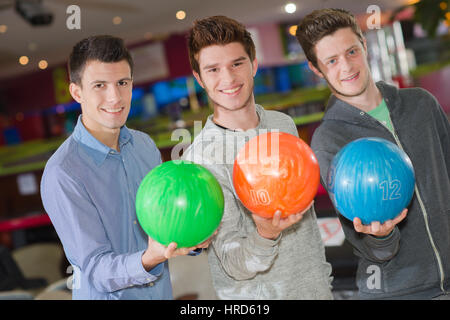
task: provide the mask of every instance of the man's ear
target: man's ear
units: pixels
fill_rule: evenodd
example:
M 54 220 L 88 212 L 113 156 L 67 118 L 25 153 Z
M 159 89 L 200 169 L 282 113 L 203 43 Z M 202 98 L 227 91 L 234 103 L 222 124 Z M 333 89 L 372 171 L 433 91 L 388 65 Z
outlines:
M 318 76 L 321 78 L 325 78 L 324 77 L 321 71 L 314 66 L 310 61 L 308 61 L 308 65 L 311 70 Z
M 367 44 L 366 38 L 364 36 L 363 38 L 363 46 L 365 53 L 366 57 L 368 57 Z
M 71 82 L 69 86 L 69 91 L 71 95 L 75 101 L 81 104 L 82 100 L 82 98 L 81 87 L 75 83 Z
M 253 72 L 253 76 L 254 78 L 256 74 L 258 69 L 258 62 L 256 58 L 256 56 L 252 62 Z
M 205 88 L 203 82 L 202 82 L 200 74 L 195 71 L 193 71 L 193 74 L 195 78 L 199 84 L 204 90 Z

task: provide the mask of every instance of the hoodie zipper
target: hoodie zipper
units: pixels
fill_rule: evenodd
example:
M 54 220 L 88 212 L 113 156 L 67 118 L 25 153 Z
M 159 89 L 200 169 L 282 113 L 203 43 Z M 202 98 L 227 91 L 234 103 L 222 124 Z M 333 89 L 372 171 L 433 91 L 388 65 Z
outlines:
M 435 244 L 429 227 L 428 218 L 428 214 L 426 210 L 422 200 L 416 182 L 414 188 L 424 219 L 425 225 L 430 242 L 437 260 L 440 274 L 440 288 L 443 293 L 447 294 L 444 288 L 444 281 L 445 277 L 441 258 Z M 385 127 L 382 123 L 376 120 L 391 133 L 400 149 L 405 152 L 398 137 L 392 120 L 390 120 L 393 129 L 393 133 Z M 385 98 L 386 104 L 389 100 Z

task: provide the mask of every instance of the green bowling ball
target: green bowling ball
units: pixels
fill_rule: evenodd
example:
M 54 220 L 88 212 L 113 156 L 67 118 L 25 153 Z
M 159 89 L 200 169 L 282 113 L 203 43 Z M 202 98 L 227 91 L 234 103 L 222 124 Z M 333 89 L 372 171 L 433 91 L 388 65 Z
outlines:
M 172 242 L 176 242 L 178 248 L 195 246 L 209 238 L 219 226 L 223 215 L 224 205 L 224 199 L 222 190 L 218 182 L 211 172 L 199 165 L 189 161 L 182 161 L 178 160 L 164 162 L 150 171 L 143 179 L 138 189 L 136 197 L 136 210 L 139 223 L 149 237 L 166 246 Z

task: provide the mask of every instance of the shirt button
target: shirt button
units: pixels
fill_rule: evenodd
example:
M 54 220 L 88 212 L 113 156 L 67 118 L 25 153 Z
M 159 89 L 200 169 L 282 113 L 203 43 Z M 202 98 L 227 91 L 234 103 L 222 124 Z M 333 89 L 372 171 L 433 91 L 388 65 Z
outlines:
M 364 115 L 364 112 L 360 112 L 360 115 Z
M 154 286 L 154 282 L 152 282 L 148 283 L 149 288 L 150 287 L 153 287 Z
M 135 219 L 133 222 L 136 226 L 137 222 Z

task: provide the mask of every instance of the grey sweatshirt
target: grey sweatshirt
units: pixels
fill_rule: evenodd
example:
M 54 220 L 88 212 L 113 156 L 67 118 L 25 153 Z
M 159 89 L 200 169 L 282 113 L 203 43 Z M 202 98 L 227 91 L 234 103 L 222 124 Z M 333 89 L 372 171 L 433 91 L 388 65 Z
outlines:
M 395 131 L 394 135 L 383 125 L 365 112 L 332 96 L 321 124 L 314 133 L 311 145 L 319 161 L 322 181 L 325 187 L 328 168 L 335 154 L 348 143 L 361 137 L 380 137 L 395 143 L 408 154 L 414 167 L 416 179 L 415 193 L 409 206 L 407 216 L 387 238 L 380 239 L 354 231 L 353 223 L 339 215 L 346 238 L 353 245 L 355 254 L 359 257 L 357 280 L 360 299 L 385 299 L 390 298 L 427 299 L 447 293 L 450 289 L 450 126 L 447 118 L 439 104 L 431 94 L 421 88 L 398 89 L 383 82 L 378 82 L 377 86 L 386 102 Z
M 283 231 L 277 239 L 271 240 L 261 237 L 258 233 L 250 212 L 242 205 L 233 188 L 232 176 L 234 159 L 239 151 L 250 138 L 273 129 L 298 136 L 297 129 L 291 118 L 283 113 L 265 110 L 257 104 L 256 109 L 260 121 L 257 128 L 245 131 L 235 131 L 224 129 L 214 124 L 211 115 L 202 130 L 184 154 L 183 158 L 200 164 L 212 172 L 219 182 L 223 190 L 225 202 L 224 217 L 208 250 L 208 257 L 214 288 L 219 299 L 332 299 L 331 288 L 331 265 L 325 261 L 325 253 L 314 210 L 310 209 L 300 222 Z

